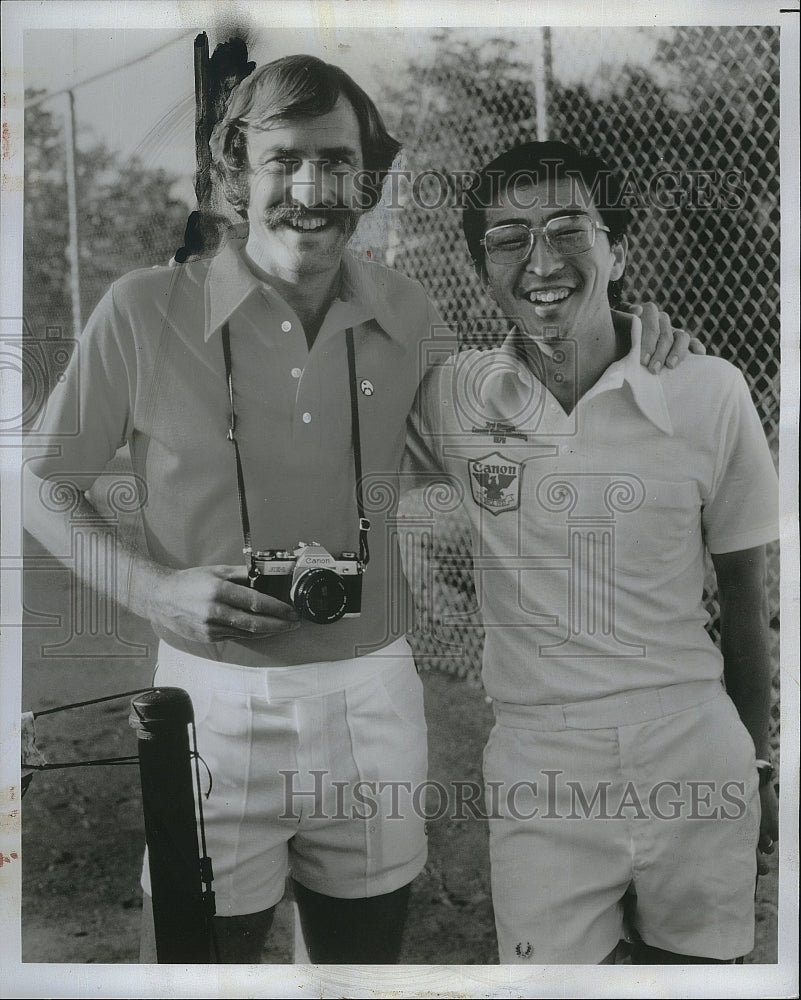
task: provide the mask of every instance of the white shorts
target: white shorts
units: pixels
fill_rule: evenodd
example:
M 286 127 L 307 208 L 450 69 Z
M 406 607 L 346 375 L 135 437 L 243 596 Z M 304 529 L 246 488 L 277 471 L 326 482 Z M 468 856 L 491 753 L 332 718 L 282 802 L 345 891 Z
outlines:
M 203 803 L 206 843 L 213 866 L 217 914 L 226 916 L 258 912 L 276 904 L 283 895 L 287 873 L 311 890 L 339 898 L 362 898 L 391 892 L 411 882 L 427 861 L 424 810 L 412 808 L 414 791 L 427 777 L 427 740 L 422 687 L 407 640 L 401 639 L 378 652 L 354 659 L 282 668 L 254 668 L 209 661 L 160 643 L 156 685 L 182 687 L 192 697 L 199 754 L 213 776 L 211 794 Z M 142 888 L 150 894 L 147 855 L 142 876 Z
M 528 707 L 496 704 L 496 722 L 484 754 L 493 898 L 501 963 L 595 964 L 608 955 L 624 935 L 624 896 L 633 903 L 631 923 L 646 944 L 673 952 L 731 961 L 753 949 L 756 857 L 760 809 L 753 743 L 730 699 L 717 682 L 698 682 L 564 706 Z

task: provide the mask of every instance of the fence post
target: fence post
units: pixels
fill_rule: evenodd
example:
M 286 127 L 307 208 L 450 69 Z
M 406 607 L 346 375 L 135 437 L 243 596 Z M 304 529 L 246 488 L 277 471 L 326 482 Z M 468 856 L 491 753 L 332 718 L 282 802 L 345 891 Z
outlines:
M 66 178 L 68 209 L 70 279 L 72 311 L 73 335 L 77 339 L 82 331 L 81 301 L 80 294 L 80 271 L 78 225 L 75 126 L 74 93 L 69 89 L 66 93 L 67 103 L 65 118 Z
M 535 93 L 536 115 L 536 126 L 537 140 L 541 142 L 546 141 L 549 136 L 549 128 L 548 111 L 551 81 L 551 57 L 550 28 L 544 27 L 534 31 L 534 39 L 532 47 L 533 63 L 533 80 Z

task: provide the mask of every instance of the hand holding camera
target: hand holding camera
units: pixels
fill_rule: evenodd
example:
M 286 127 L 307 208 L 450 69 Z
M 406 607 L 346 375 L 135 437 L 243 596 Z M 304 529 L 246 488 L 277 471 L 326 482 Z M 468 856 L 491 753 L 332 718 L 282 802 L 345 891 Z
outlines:
M 241 566 L 215 565 L 161 573 L 151 590 L 149 619 L 186 639 L 203 642 L 214 642 L 232 638 L 236 639 L 266 637 L 295 630 L 300 626 L 298 613 L 284 601 L 248 586 L 246 569 Z

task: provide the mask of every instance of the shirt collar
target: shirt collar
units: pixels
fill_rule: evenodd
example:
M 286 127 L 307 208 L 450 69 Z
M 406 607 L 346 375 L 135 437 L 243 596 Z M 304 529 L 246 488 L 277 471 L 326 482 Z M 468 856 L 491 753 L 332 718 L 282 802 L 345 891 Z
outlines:
M 629 330 L 631 341 L 631 348 L 626 356 L 609 366 L 598 381 L 586 395 L 585 399 L 605 391 L 621 387 L 624 382 L 628 384 L 635 402 L 642 414 L 667 435 L 672 436 L 674 431 L 662 385 L 661 377 L 650 372 L 641 363 L 640 357 L 641 353 L 642 325 L 639 317 L 619 312 L 613 312 L 616 324 L 621 324 Z
M 263 287 L 249 269 L 241 257 L 246 238 L 240 232 L 226 239 L 222 247 L 209 263 L 204 289 L 205 305 L 205 325 L 204 336 L 206 340 L 225 323 L 251 294 Z
M 350 319 L 349 325 L 369 319 L 375 319 L 383 331 L 394 340 L 404 343 L 408 340 L 409 318 L 409 281 L 391 269 L 363 259 L 346 250 L 342 258 L 340 299 L 349 304 L 355 315 L 361 315 L 361 319 Z
M 651 374 L 640 362 L 642 327 L 639 317 L 613 311 L 616 324 L 621 324 L 628 328 L 632 345 L 626 356 L 609 366 L 596 383 L 582 398 L 581 402 L 585 402 L 597 395 L 620 388 L 626 382 L 629 387 L 636 405 L 644 416 L 667 435 L 672 436 L 674 431 L 659 375 Z M 505 360 L 513 362 L 514 376 L 527 387 L 531 386 L 535 377 L 520 354 L 516 344 L 518 333 L 513 326 L 500 349 Z M 509 365 L 501 365 L 499 376 L 506 377 L 510 376 Z
M 403 341 L 405 328 L 404 309 L 392 296 L 388 281 L 377 280 L 368 273 L 371 268 L 375 275 L 378 265 L 360 261 L 346 250 L 342 257 L 340 291 L 326 315 L 321 332 L 335 327 L 339 330 L 375 318 L 383 330 L 394 339 Z M 256 277 L 243 259 L 247 235 L 238 226 L 235 234 L 227 240 L 220 251 L 210 261 L 205 283 L 205 340 L 209 339 L 243 304 L 255 292 L 260 291 L 277 304 L 287 307 L 280 295 Z

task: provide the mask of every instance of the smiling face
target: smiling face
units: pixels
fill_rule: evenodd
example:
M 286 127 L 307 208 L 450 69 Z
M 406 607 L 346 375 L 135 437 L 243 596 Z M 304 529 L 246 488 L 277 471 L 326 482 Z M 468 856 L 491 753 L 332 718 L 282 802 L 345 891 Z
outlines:
M 280 121 L 267 130 L 249 130 L 247 137 L 248 160 L 250 165 L 248 216 L 249 225 L 248 254 L 265 272 L 290 280 L 305 275 L 335 270 L 361 213 L 355 210 L 354 176 L 364 167 L 359 124 L 355 111 L 347 100 L 341 96 L 331 111 L 318 117 Z
M 579 342 L 590 341 L 595 333 L 611 331 L 611 314 L 607 296 L 608 282 L 621 278 L 625 266 L 626 238 L 611 247 L 606 232 L 597 231 L 593 247 L 583 252 L 569 255 L 554 254 L 546 245 L 541 234 L 536 237 L 534 246 L 526 259 L 517 263 L 497 263 L 486 257 L 485 272 L 488 291 L 508 318 L 517 323 L 529 337 L 540 340 L 574 339 Z M 515 186 L 513 202 L 506 188 L 495 205 L 485 210 L 485 229 L 518 221 L 536 228 L 543 227 L 549 219 L 574 214 L 586 215 L 594 222 L 603 223 L 595 205 L 575 200 L 581 193 L 568 178 L 544 185 Z

